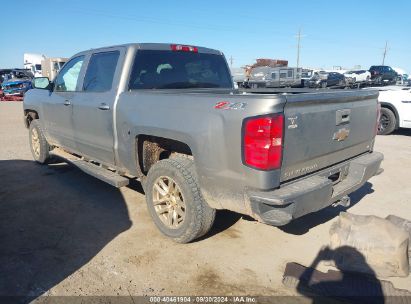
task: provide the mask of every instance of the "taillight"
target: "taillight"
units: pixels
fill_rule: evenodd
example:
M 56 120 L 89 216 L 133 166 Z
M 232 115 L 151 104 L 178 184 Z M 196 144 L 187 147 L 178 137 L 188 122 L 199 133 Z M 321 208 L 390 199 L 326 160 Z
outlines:
M 283 130 L 284 118 L 283 114 L 275 114 L 269 116 L 250 118 L 246 120 L 243 125 L 243 158 L 245 164 L 251 167 L 262 170 L 271 170 L 280 168 L 281 164 L 282 156 Z
M 179 45 L 173 44 L 171 45 L 170 46 L 172 51 L 192 52 L 197 53 L 198 53 L 198 48 L 193 46 L 183 45 Z
M 377 106 L 377 114 L 375 128 L 375 137 L 378 133 L 378 130 L 380 118 L 381 112 L 381 105 L 378 101 Z

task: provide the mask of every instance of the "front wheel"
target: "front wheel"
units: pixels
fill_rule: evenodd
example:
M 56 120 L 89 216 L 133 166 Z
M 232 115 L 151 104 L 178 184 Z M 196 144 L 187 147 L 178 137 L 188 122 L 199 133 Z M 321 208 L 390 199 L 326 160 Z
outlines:
M 149 212 L 157 228 L 166 236 L 180 243 L 187 243 L 202 236 L 208 232 L 212 226 L 215 218 L 215 209 L 208 206 L 201 194 L 193 160 L 179 157 L 178 158 L 161 160 L 152 166 L 149 171 L 146 182 L 146 200 Z
M 36 162 L 43 164 L 47 162 L 50 157 L 49 150 L 50 152 L 50 147 L 45 137 L 41 126 L 38 120 L 33 120 L 30 125 L 29 130 L 29 139 L 31 151 L 33 157 Z
M 378 134 L 381 135 L 387 135 L 391 133 L 395 130 L 396 123 L 396 119 L 395 115 L 390 109 L 386 108 L 381 108 L 380 121 L 379 119 L 378 128 Z

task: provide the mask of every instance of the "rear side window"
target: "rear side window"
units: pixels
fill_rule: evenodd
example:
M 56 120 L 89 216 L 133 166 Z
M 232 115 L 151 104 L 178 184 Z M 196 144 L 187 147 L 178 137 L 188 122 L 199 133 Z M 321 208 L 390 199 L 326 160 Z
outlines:
M 293 70 L 288 70 L 288 75 L 286 76 L 290 78 L 291 77 L 293 77 Z
M 90 60 L 84 80 L 83 85 L 83 91 L 90 92 L 103 92 L 110 91 L 112 87 L 112 84 L 119 56 L 119 51 L 114 51 L 110 52 L 98 53 L 92 55 Z
M 196 88 L 232 88 L 232 83 L 231 76 L 224 58 L 222 55 L 187 52 L 164 51 L 158 50 L 141 50 L 137 52 L 130 79 L 129 86 L 131 90 L 136 89 L 173 89 Z

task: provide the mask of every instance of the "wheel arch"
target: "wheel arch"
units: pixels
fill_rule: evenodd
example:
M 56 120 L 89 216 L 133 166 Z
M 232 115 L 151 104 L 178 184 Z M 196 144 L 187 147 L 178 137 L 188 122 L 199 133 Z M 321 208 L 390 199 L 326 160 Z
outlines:
M 29 128 L 30 125 L 33 120 L 38 119 L 39 119 L 39 115 L 37 111 L 32 109 L 24 109 L 24 123 L 26 128 Z
M 194 159 L 193 158 L 193 153 L 191 147 L 185 142 L 174 139 L 155 136 L 151 135 L 141 134 L 135 137 L 135 155 L 138 175 L 142 176 L 146 176 L 148 172 L 152 165 L 159 161 L 163 159 L 167 159 L 175 155 L 179 155 Z

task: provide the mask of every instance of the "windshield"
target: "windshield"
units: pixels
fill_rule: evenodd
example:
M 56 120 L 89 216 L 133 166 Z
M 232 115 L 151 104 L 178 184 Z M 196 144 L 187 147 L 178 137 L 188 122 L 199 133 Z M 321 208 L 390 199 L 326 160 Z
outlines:
M 226 63 L 224 57 L 220 55 L 188 52 L 162 51 L 158 50 L 141 50 L 137 52 L 130 80 L 130 89 L 173 89 L 196 88 L 232 88 L 232 83 L 231 76 Z
M 305 78 L 311 77 L 313 75 L 313 71 L 304 71 L 306 72 L 302 72 L 302 77 Z

